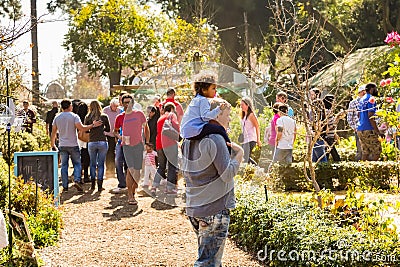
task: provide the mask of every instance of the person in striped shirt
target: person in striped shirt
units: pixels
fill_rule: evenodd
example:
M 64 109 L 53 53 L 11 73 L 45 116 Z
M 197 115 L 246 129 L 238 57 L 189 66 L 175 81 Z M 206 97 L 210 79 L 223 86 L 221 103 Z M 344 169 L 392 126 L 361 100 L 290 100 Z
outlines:
M 145 150 L 143 155 L 144 165 L 144 172 L 143 189 L 148 189 L 150 185 L 150 180 L 154 179 L 155 174 L 156 174 L 158 162 L 157 152 L 155 150 L 154 152 L 154 147 L 152 143 L 147 143 L 145 146 Z

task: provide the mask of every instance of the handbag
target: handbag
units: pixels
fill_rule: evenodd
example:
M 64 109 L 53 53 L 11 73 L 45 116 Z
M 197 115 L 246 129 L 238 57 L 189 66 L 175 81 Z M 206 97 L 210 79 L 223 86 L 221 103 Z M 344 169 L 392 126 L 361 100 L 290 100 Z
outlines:
M 171 114 L 165 121 L 162 128 L 162 135 L 166 136 L 171 139 L 177 141 L 179 140 L 179 132 L 173 127 L 171 119 L 171 117 L 172 119 Z
M 85 131 L 79 131 L 78 129 L 78 139 L 84 142 L 89 142 L 89 134 L 90 136 L 89 132 Z

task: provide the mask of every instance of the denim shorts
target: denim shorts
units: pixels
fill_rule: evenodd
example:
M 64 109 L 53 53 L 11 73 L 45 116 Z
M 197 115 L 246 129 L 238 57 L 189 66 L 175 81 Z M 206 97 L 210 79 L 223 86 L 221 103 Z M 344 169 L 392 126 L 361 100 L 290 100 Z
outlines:
M 132 168 L 136 170 L 140 170 L 142 169 L 143 157 L 144 147 L 143 143 L 139 143 L 139 144 L 133 146 L 127 145 L 123 145 L 123 151 L 126 163 L 128 168 Z

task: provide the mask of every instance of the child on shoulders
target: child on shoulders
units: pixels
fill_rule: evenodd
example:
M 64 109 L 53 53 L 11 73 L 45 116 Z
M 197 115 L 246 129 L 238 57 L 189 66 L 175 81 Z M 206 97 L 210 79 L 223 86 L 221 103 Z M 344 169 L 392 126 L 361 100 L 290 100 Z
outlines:
M 225 103 L 210 111 L 210 104 L 208 98 L 214 98 L 216 95 L 216 79 L 214 75 L 209 73 L 201 72 L 195 79 L 193 85 L 196 95 L 190 103 L 183 117 L 181 124 L 180 135 L 184 138 L 192 140 L 198 140 L 210 134 L 219 134 L 223 136 L 226 142 L 231 142 L 225 130 L 222 126 L 210 123 L 210 120 L 216 119 L 219 114 L 227 107 Z

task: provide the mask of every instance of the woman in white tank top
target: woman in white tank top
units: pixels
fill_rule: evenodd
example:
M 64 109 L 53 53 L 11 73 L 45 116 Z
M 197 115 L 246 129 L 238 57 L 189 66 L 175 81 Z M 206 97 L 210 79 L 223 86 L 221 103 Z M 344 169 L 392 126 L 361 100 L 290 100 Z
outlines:
M 244 150 L 244 158 L 243 162 L 247 163 L 251 163 L 257 165 L 255 161 L 251 157 L 252 150 L 254 149 L 255 145 L 261 146 L 262 144 L 260 140 L 260 130 L 258 121 L 256 116 L 255 116 L 253 107 L 251 99 L 248 97 L 243 97 L 240 104 L 241 108 L 241 122 L 243 137 L 243 141 L 242 146 Z

